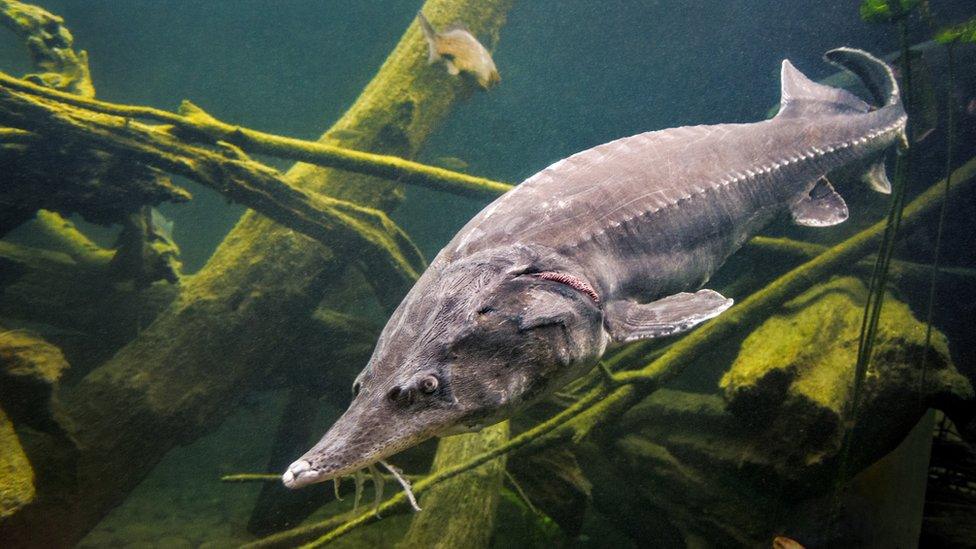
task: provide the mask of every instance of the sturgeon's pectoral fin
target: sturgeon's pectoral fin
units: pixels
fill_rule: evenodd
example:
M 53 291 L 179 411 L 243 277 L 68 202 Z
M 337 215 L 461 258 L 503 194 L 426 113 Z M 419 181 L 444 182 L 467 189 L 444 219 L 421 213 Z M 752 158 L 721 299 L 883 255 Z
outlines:
M 869 168 L 862 176 L 862 180 L 874 191 L 885 194 L 890 194 L 892 190 L 891 184 L 886 172 L 884 156 L 882 156 L 878 161 L 872 164 Z
M 824 227 L 838 224 L 848 219 L 848 209 L 844 200 L 834 189 L 826 178 L 821 178 L 805 196 L 791 206 L 791 211 L 794 222 L 801 226 Z
M 453 62 L 449 60 L 445 60 L 445 65 L 448 73 L 453 76 L 457 76 L 459 74 L 459 70 Z
M 604 308 L 606 325 L 613 340 L 621 343 L 641 339 L 663 337 L 681 333 L 708 319 L 715 317 L 731 306 L 733 301 L 712 290 L 704 289 L 694 293 L 680 293 L 646 304 L 640 304 L 630 301 L 615 301 L 607 304 Z

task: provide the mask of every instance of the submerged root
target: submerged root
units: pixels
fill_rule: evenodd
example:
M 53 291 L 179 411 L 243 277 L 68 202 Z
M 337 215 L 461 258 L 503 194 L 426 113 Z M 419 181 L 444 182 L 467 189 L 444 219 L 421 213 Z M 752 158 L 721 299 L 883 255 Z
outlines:
M 408 500 L 413 510 L 418 512 L 422 510 L 419 506 L 412 490 L 411 483 L 404 477 L 399 469 L 385 461 L 381 460 L 378 462 L 385 467 L 401 485 Z

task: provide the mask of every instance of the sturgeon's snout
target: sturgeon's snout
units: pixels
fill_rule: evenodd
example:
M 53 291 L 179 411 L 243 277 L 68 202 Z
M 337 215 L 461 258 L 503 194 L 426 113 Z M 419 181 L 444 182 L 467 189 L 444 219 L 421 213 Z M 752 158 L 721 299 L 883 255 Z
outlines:
M 282 481 L 285 486 L 290 489 L 298 489 L 317 482 L 322 475 L 319 471 L 312 469 L 310 462 L 303 460 L 298 460 L 290 465 L 288 469 L 282 476 Z

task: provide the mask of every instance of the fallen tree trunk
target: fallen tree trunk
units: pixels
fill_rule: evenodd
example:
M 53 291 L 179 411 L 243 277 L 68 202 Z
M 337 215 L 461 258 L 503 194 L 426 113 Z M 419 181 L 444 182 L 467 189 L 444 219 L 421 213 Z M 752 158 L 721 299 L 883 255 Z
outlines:
M 108 358 L 129 341 L 175 298 L 178 290 L 175 286 L 165 283 L 155 284 L 146 288 L 137 288 L 131 284 L 118 284 L 109 272 L 110 251 L 98 248 L 70 227 L 57 227 L 52 213 L 52 224 L 40 224 L 48 233 L 43 240 L 54 249 L 42 249 L 0 241 L 0 320 L 9 328 L 30 329 L 62 349 L 73 367 L 64 374 L 69 383 L 77 379 Z
M 35 496 L 34 475 L 29 462 L 22 448 L 12 423 L 1 408 L 0 410 L 0 520 L 16 513 L 31 502 Z
M 405 536 L 397 546 L 405 549 L 418 547 L 431 548 L 448 548 L 463 547 L 475 549 L 488 547 L 493 529 L 502 481 L 506 466 L 506 457 L 503 456 L 463 475 L 437 486 L 420 498 L 419 503 L 423 511 L 415 515 Z M 509 436 L 509 423 L 505 421 L 478 432 L 444 438 L 439 445 L 432 471 L 446 468 L 487 451 L 507 441 Z
M 263 380 L 281 366 L 279 343 L 305 327 L 323 298 L 338 282 L 355 257 L 335 255 L 334 251 L 250 211 L 230 233 L 200 273 L 184 281 L 179 297 L 137 338 L 62 397 L 71 432 L 79 447 L 72 485 L 55 485 L 38 494 L 38 502 L 0 524 L 0 545 L 38 547 L 73 545 L 136 486 L 171 447 L 189 442 L 221 422 L 242 395 L 263 385 Z M 345 145 L 381 153 L 413 156 L 465 87 L 463 83 L 427 66 L 426 45 L 416 24 L 411 26 L 375 78 L 333 129 L 355 130 L 358 137 Z M 287 172 L 288 182 L 307 193 L 321 193 L 387 212 L 399 202 L 403 193 L 397 184 L 300 165 Z M 423 11 L 438 24 L 463 19 L 477 35 L 496 37 L 511 1 L 431 0 Z M 402 295 L 378 295 L 388 310 L 398 303 Z M 35 462 L 39 475 L 60 473 Z M 386 282 L 395 286 L 397 281 L 375 281 L 374 288 Z

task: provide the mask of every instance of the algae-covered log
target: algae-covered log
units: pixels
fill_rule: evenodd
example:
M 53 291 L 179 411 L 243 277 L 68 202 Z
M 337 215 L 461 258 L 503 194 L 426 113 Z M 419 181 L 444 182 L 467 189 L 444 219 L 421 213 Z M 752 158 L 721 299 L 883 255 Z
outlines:
M 0 407 L 0 521 L 12 515 L 25 506 L 33 501 L 35 495 L 34 474 L 30 464 L 17 436 L 12 423 Z
M 972 386 L 952 365 L 944 336 L 936 332 L 923 384 L 920 359 L 925 347 L 925 327 L 904 304 L 888 296 L 878 334 L 875 359 L 863 392 L 861 420 L 857 427 L 849 465 L 844 464 L 841 443 L 844 433 L 843 412 L 850 405 L 860 323 L 867 291 L 858 279 L 844 278 L 817 285 L 786 304 L 747 337 L 733 365 L 721 382 L 725 397 L 661 390 L 632 407 L 611 430 L 596 436 L 597 443 L 624 457 L 613 464 L 619 477 L 640 479 L 634 485 L 650 514 L 663 518 L 686 537 L 702 537 L 723 546 L 765 544 L 776 532 L 819 529 L 817 536 L 848 536 L 850 532 L 826 532 L 836 482 L 868 468 L 901 443 L 930 406 L 951 410 L 961 401 L 973 402 Z M 639 511 L 630 520 L 642 520 Z
M 50 223 L 38 221 L 32 227 L 44 233 L 37 243 L 48 247 L 43 249 L 0 241 L 0 293 L 0 321 L 9 328 L 30 329 L 61 349 L 73 365 L 66 375 L 75 380 L 110 356 L 132 338 L 175 298 L 178 289 L 168 284 L 155 284 L 147 288 L 137 288 L 131 284 L 120 283 L 109 271 L 110 251 L 95 246 L 63 220 L 52 214 L 49 218 Z
M 381 212 L 342 200 L 306 192 L 282 178 L 278 172 L 232 149 L 226 155 L 201 147 L 186 144 L 164 131 L 120 117 L 97 114 L 55 103 L 0 85 L 0 123 L 16 125 L 35 131 L 43 139 L 40 145 L 58 151 L 68 143 L 74 144 L 80 157 L 91 147 L 91 154 L 119 164 L 132 164 L 140 170 L 165 171 L 187 177 L 214 189 L 231 199 L 250 207 L 286 226 L 318 239 L 331 246 L 336 253 L 354 252 L 367 270 L 387 279 L 387 285 L 402 285 L 401 292 L 410 286 L 423 265 L 423 259 L 404 233 Z M 99 197 L 96 204 L 111 204 L 119 221 L 133 226 L 133 214 L 143 210 L 138 201 L 152 203 L 150 198 L 135 194 L 134 201 L 113 197 L 114 189 L 108 195 Z M 67 196 L 91 194 L 87 187 L 75 181 L 79 172 L 88 180 L 85 171 L 69 164 L 57 176 L 72 181 L 60 183 Z M 92 180 L 99 188 L 107 178 L 102 174 Z M 25 163 L 15 156 L 13 163 L 23 170 Z M 39 151 L 34 147 L 27 156 L 37 156 Z
M 0 192 L 0 236 L 30 219 L 38 209 L 44 208 L 65 213 L 79 213 L 92 222 L 104 224 L 120 222 L 142 205 L 170 201 L 180 202 L 190 198 L 186 191 L 174 185 L 159 171 L 135 162 L 122 160 L 71 140 L 44 140 L 31 131 L 5 123 L 0 125 L 0 172 L 5 176 Z M 61 18 L 39 7 L 14 0 L 0 0 L 0 24 L 12 30 L 26 43 L 32 62 L 41 72 L 24 76 L 39 89 L 50 88 L 70 97 L 91 98 L 95 92 L 91 80 L 86 52 L 73 50 L 73 37 Z
M 52 395 L 56 383 L 68 367 L 68 363 L 59 349 L 31 332 L 23 330 L 8 330 L 0 327 L 0 404 L 18 425 L 26 425 L 38 430 L 61 433 L 61 429 L 54 417 L 51 406 Z
M 858 279 L 842 278 L 814 288 L 784 305 L 784 311 L 768 319 L 747 337 L 736 360 L 720 382 L 730 410 L 751 420 L 762 430 L 764 452 L 787 467 L 798 467 L 796 482 L 810 482 L 804 467 L 816 467 L 837 457 L 845 431 L 845 415 L 853 395 L 851 367 L 856 361 L 860 328 L 867 291 Z M 872 363 L 865 381 L 860 416 L 866 419 L 857 426 L 855 437 L 861 459 L 872 459 L 897 445 L 930 406 L 954 414 L 962 402 L 976 400 L 971 383 L 953 367 L 945 337 L 936 330 L 926 351 L 925 324 L 916 320 L 907 306 L 888 295 L 880 320 Z M 860 470 L 866 463 L 854 463 L 854 470 Z
M 29 220 L 40 208 L 67 214 L 78 213 L 91 222 L 106 225 L 122 222 L 126 217 L 143 205 L 160 203 L 164 201 L 183 202 L 190 198 L 189 193 L 174 184 L 158 170 L 93 149 L 74 140 L 48 140 L 33 142 L 29 144 L 11 143 L 0 134 L 0 173 L 4 174 L 3 184 L 0 188 L 0 236 Z
M 62 398 L 79 444 L 76 485 L 55 487 L 39 496 L 39 503 L 0 527 L 0 544 L 44 546 L 69 544 L 77 540 L 129 492 L 174 445 L 186 443 L 220 423 L 242 395 L 260 386 L 270 373 L 291 366 L 281 363 L 280 343 L 309 323 L 312 313 L 356 257 L 335 255 L 330 249 L 249 211 L 230 233 L 201 272 L 183 283 L 179 298 L 134 340 Z M 413 156 L 462 91 L 463 84 L 427 66 L 425 42 L 414 23 L 357 101 L 335 125 L 332 130 L 355 130 L 357 137 L 345 145 L 376 152 Z M 394 183 L 298 165 L 286 175 L 290 183 L 308 193 L 320 193 L 388 211 L 401 201 L 402 190 Z M 423 10 L 439 24 L 461 19 L 478 35 L 496 38 L 510 1 L 433 0 Z M 398 302 L 401 295 L 380 295 L 388 309 Z M 395 281 L 373 280 L 376 289 Z
M 404 549 L 419 547 L 434 548 L 444 548 L 465 547 L 475 549 L 489 547 L 506 461 L 504 456 L 432 489 L 419 499 L 420 506 L 424 510 L 414 516 L 407 534 L 398 546 Z M 505 421 L 477 432 L 444 438 L 439 444 L 433 467 L 434 471 L 456 464 L 499 445 L 508 439 L 510 425 Z
M 49 100 L 63 108 L 67 106 L 80 107 L 73 112 L 88 111 L 117 116 L 126 119 L 144 119 L 165 124 L 154 128 L 187 142 L 209 144 L 219 144 L 228 151 L 237 150 L 306 162 L 328 168 L 335 168 L 475 198 L 494 198 L 511 189 L 510 184 L 427 165 L 394 156 L 361 151 L 334 144 L 358 137 L 357 133 L 346 131 L 329 132 L 329 141 L 314 142 L 266 133 L 220 121 L 187 100 L 183 101 L 177 114 L 149 107 L 116 104 L 55 91 L 12 78 L 0 73 L 0 85 Z M 39 138 L 38 134 L 25 130 L 0 128 L 0 140 L 30 143 Z
M 87 54 L 84 50 L 76 52 L 73 48 L 73 36 L 63 24 L 63 19 L 39 7 L 14 0 L 0 0 L 0 23 L 20 36 L 27 45 L 33 64 L 44 72 L 26 76 L 30 80 L 60 90 L 85 97 L 93 97 L 95 92 L 90 75 Z
M 92 368 L 108 358 L 129 341 L 176 297 L 177 287 L 163 283 L 140 288 L 119 277 L 125 273 L 114 272 L 111 264 L 115 251 L 99 247 L 84 235 L 70 222 L 52 212 L 40 210 L 30 224 L 31 241 L 36 247 L 0 240 L 0 269 L 4 274 L 0 279 L 0 321 L 10 329 L 29 329 L 61 349 L 73 366 L 67 373 L 68 379 L 79 379 Z

